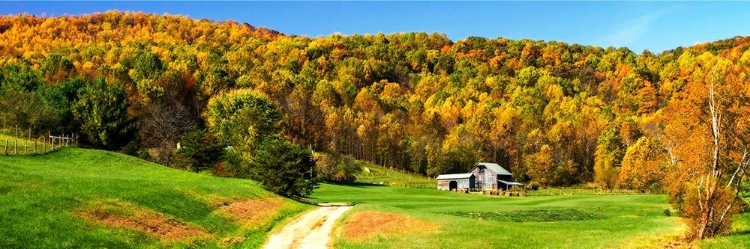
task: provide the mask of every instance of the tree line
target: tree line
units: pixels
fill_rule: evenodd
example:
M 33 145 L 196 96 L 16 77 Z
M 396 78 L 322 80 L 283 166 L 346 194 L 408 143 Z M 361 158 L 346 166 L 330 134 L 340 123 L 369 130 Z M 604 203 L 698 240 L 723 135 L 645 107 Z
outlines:
M 298 147 L 327 153 L 324 178 L 352 179 L 351 158 L 430 176 L 466 171 L 477 161 L 494 161 L 513 172 L 518 180 L 548 186 L 565 186 L 593 182 L 604 188 L 623 188 L 670 193 L 675 207 L 701 224 L 694 237 L 726 233 L 726 213 L 738 212 L 737 195 L 744 187 L 750 120 L 747 84 L 750 61 L 750 38 L 738 37 L 655 53 L 646 50 L 638 54 L 626 48 L 605 48 L 560 42 L 473 37 L 454 42 L 444 34 L 412 33 L 310 37 L 289 35 L 244 24 L 135 13 L 109 12 L 82 16 L 49 18 L 24 15 L 0 17 L 0 105 L 3 123 L 22 123 L 35 130 L 81 131 L 83 142 L 93 147 L 120 150 L 175 167 L 197 170 L 208 169 L 231 176 L 251 175 L 256 150 L 287 140 Z M 178 142 L 187 149 L 175 151 Z M 724 203 L 715 207 L 704 203 Z M 211 155 L 230 154 L 220 158 Z

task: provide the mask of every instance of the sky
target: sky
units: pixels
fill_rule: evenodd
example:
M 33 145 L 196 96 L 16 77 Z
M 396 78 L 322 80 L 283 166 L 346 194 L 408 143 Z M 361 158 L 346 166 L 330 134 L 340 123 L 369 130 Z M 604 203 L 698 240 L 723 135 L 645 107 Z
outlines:
M 457 41 L 472 36 L 491 38 L 530 39 L 574 43 L 604 47 L 627 47 L 638 54 L 647 49 L 655 53 L 674 48 L 739 36 L 750 36 L 750 2 L 551 2 L 399 2 L 330 2 L 151 2 L 67 2 L 56 1 L 52 2 L 3 2 L 0 11 L 0 15 L 24 13 L 49 16 L 76 15 L 114 10 L 188 16 L 192 18 L 219 21 L 231 20 L 276 30 L 286 34 L 316 37 L 337 33 L 346 34 L 365 34 L 411 32 L 445 33 L 450 39 Z

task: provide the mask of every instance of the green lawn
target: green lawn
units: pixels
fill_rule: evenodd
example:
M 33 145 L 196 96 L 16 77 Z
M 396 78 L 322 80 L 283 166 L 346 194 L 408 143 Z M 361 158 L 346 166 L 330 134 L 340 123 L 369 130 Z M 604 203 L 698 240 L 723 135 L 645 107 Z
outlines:
M 275 226 L 303 211 L 314 207 L 279 197 L 261 189 L 256 182 L 238 179 L 221 178 L 171 169 L 132 157 L 105 151 L 65 148 L 53 153 L 33 156 L 0 156 L 0 248 L 153 248 L 194 246 L 201 247 L 232 247 L 257 248 L 265 239 L 268 232 Z M 184 240 L 169 239 L 135 229 L 108 225 L 94 220 L 81 218 L 88 212 L 138 215 L 157 214 L 172 222 L 204 231 L 206 236 Z M 257 219 L 252 224 L 221 211 L 222 206 L 231 207 L 236 203 L 253 203 L 252 200 L 275 200 L 279 204 L 263 219 Z M 251 204 L 248 211 L 265 207 Z
M 664 210 L 669 208 L 666 195 L 591 195 L 512 197 L 493 197 L 470 194 L 462 194 L 436 190 L 356 184 L 352 185 L 338 185 L 324 184 L 313 195 L 312 201 L 325 202 L 353 202 L 357 204 L 348 217 L 357 212 L 368 211 L 387 212 L 406 215 L 439 224 L 439 232 L 414 234 L 409 236 L 381 236 L 355 242 L 349 241 L 339 233 L 336 248 L 552 248 L 657 247 L 680 236 L 685 228 L 677 217 L 665 217 Z

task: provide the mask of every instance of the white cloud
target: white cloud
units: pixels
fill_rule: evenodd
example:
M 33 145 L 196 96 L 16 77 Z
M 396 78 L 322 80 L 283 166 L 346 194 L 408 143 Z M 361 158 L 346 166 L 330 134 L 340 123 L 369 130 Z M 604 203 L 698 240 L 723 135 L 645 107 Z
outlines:
M 660 17 L 662 13 L 655 13 L 639 17 L 628 22 L 619 29 L 599 40 L 601 45 L 608 46 L 621 47 L 630 45 L 634 42 L 644 37 L 652 27 L 652 23 Z

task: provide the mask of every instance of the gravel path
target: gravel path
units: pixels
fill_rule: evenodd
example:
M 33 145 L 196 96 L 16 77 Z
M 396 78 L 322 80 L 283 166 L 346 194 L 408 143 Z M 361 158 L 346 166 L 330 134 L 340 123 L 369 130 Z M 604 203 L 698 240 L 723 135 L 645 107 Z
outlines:
M 352 207 L 350 206 L 324 206 L 309 212 L 296 219 L 288 224 L 275 234 L 271 236 L 267 242 L 263 247 L 265 249 L 322 249 L 329 248 L 330 239 L 336 220 Z

